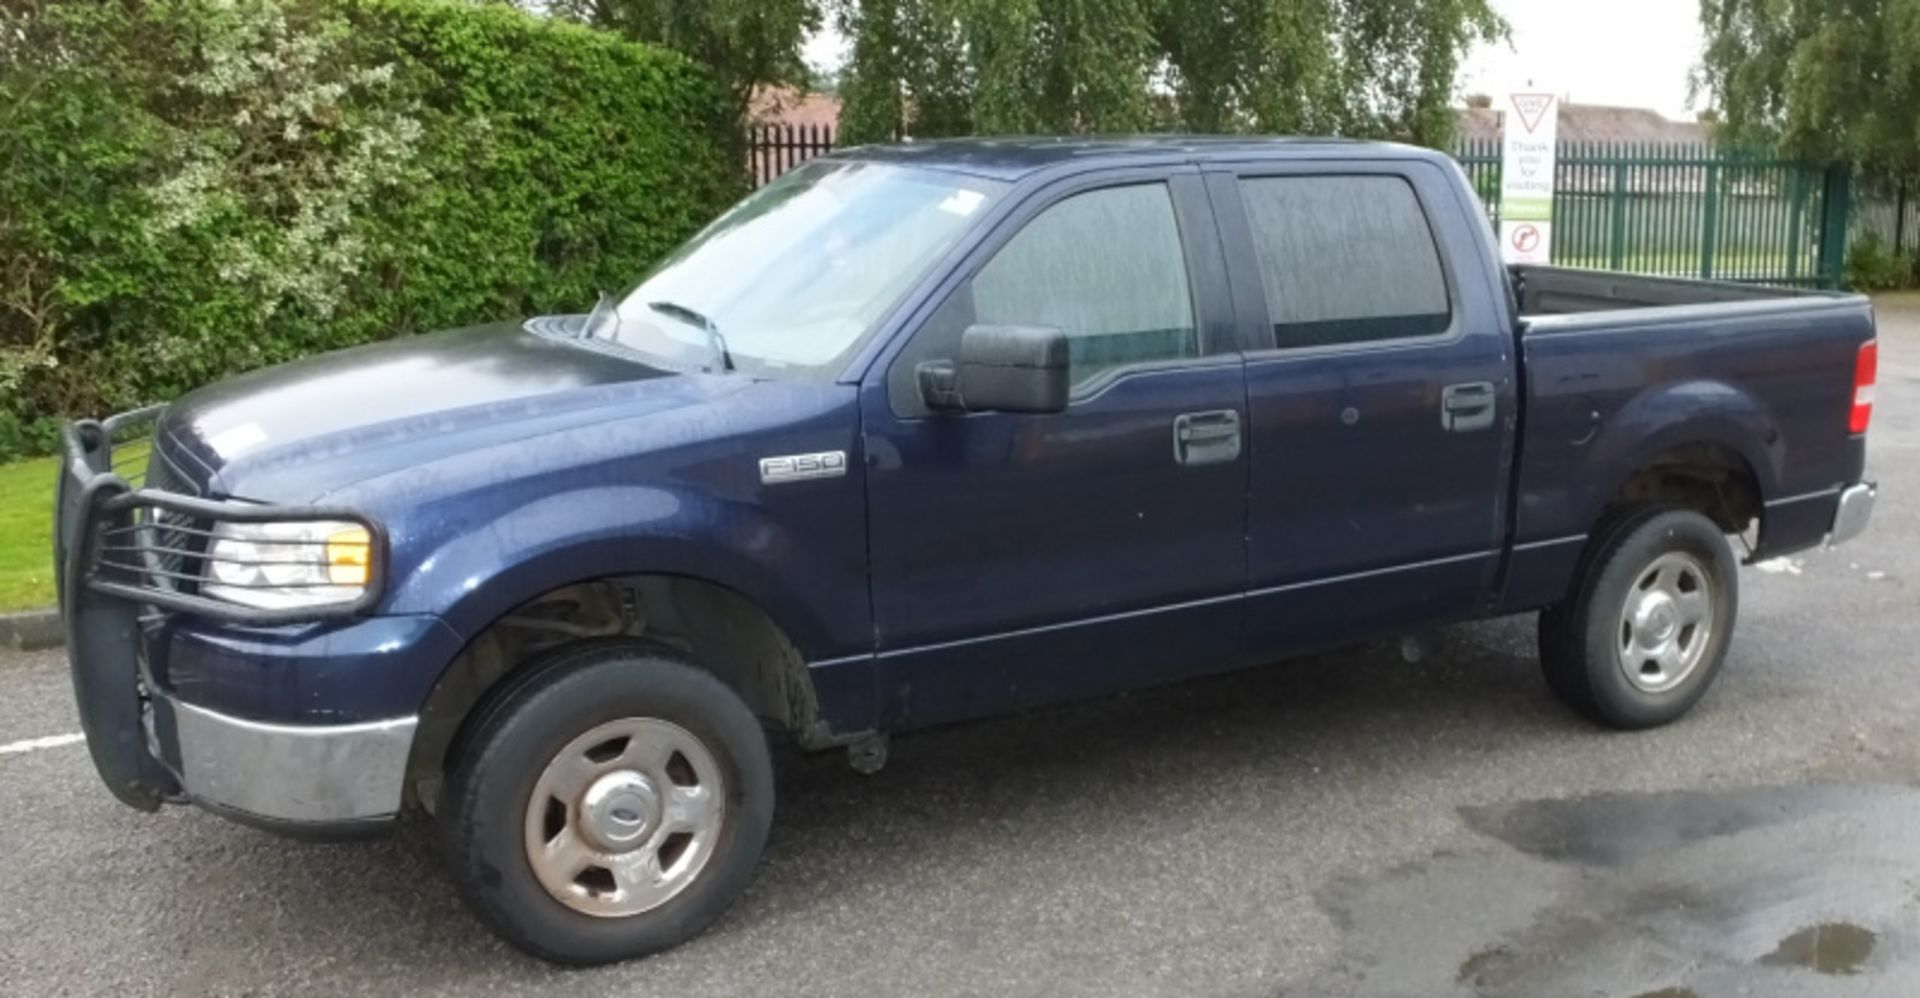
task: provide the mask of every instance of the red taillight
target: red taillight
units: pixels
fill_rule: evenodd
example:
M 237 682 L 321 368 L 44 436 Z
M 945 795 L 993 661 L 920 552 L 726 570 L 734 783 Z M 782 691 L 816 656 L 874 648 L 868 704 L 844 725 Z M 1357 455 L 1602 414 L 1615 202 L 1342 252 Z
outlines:
M 1857 356 L 1854 383 L 1853 403 L 1849 421 L 1849 431 L 1853 434 L 1861 434 L 1867 431 L 1871 419 L 1877 376 L 1877 341 L 1870 341 L 1861 346 Z

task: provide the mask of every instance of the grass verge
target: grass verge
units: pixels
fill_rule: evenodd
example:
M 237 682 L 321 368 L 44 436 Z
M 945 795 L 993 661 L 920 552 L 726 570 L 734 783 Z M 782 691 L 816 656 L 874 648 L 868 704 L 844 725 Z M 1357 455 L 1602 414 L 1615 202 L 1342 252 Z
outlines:
M 51 521 L 57 466 L 55 458 L 41 458 L 0 465 L 0 612 L 49 606 L 55 602 L 51 547 Z

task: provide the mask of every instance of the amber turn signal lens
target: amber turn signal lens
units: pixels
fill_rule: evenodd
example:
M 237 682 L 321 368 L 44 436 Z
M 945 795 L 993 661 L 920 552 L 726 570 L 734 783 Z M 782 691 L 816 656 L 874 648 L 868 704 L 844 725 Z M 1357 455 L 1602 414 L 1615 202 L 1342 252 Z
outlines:
M 365 586 L 368 582 L 371 551 L 371 536 L 365 528 L 353 527 L 338 531 L 328 536 L 326 546 L 326 557 L 330 582 L 337 585 Z

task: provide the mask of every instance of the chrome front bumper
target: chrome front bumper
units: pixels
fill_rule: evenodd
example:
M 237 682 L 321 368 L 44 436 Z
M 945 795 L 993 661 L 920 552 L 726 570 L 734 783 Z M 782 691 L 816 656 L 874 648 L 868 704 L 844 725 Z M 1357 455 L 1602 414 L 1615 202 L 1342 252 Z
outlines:
M 406 767 L 418 718 L 408 717 L 337 726 L 299 726 L 264 723 L 220 714 L 165 695 L 152 696 L 151 748 L 178 779 L 183 794 L 195 803 L 231 817 L 283 831 L 336 830 L 383 825 L 398 815 L 402 802 Z
M 1877 482 L 1863 482 L 1845 489 L 1841 492 L 1828 539 L 1828 546 L 1841 544 L 1858 536 L 1865 530 L 1871 517 L 1877 497 Z

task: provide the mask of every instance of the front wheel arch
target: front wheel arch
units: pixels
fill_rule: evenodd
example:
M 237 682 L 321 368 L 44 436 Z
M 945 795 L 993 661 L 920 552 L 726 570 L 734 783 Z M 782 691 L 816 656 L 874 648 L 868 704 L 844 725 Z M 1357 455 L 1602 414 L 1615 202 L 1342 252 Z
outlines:
M 644 640 L 683 658 L 727 685 L 766 726 L 807 749 L 839 744 L 843 736 L 823 719 L 811 670 L 786 631 L 761 606 L 735 590 L 704 579 L 684 575 L 641 574 L 582 580 L 542 593 L 504 612 L 480 631 L 442 671 L 421 707 L 419 727 L 408 763 L 407 785 L 412 802 L 432 812 L 443 776 L 457 763 L 464 737 L 475 725 L 480 712 L 538 669 L 541 657 L 561 648 L 615 640 Z

